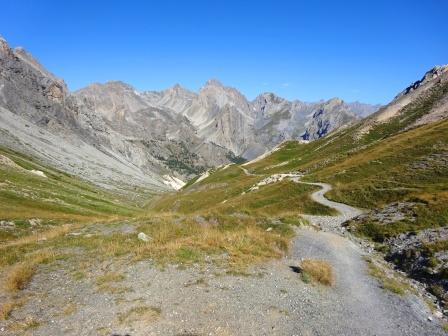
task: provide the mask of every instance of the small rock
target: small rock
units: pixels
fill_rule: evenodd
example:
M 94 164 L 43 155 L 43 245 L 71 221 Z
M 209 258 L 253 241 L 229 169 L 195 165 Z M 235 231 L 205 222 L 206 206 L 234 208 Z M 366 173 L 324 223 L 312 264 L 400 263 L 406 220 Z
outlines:
M 272 231 L 272 227 L 270 227 L 265 230 L 268 232 Z
M 138 239 L 144 241 L 144 242 L 148 242 L 153 239 L 144 233 L 142 232 L 141 231 L 138 235 Z
M 33 226 L 40 225 L 41 223 L 41 219 L 35 218 L 31 218 L 33 219 L 29 219 L 28 221 L 31 226 Z
M 428 318 L 428 321 L 433 321 L 433 318 L 430 316 L 428 316 L 427 320 Z

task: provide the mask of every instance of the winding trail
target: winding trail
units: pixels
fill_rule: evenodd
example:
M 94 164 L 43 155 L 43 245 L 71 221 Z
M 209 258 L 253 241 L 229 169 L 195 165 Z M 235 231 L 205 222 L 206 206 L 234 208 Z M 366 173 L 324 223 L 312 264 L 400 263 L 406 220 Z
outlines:
M 246 176 L 264 176 L 259 174 L 254 174 L 250 172 L 245 168 L 240 165 L 238 167 L 244 172 Z
M 357 208 L 348 205 L 343 203 L 340 203 L 329 200 L 324 196 L 328 191 L 332 190 L 332 185 L 325 183 L 316 183 L 306 182 L 295 180 L 295 182 L 305 184 L 319 186 L 321 189 L 311 194 L 311 198 L 316 202 L 334 209 L 338 211 L 339 215 L 333 216 L 324 216 L 302 215 L 307 219 L 315 225 L 317 225 L 325 229 L 327 229 L 339 231 L 340 225 L 346 221 L 351 219 L 363 213 L 363 211 Z
M 299 229 L 289 257 L 293 260 L 309 258 L 316 258 L 326 260 L 332 265 L 336 276 L 336 285 L 326 292 L 324 296 L 311 303 L 323 314 L 318 323 L 305 321 L 305 325 L 309 323 L 309 328 L 306 332 L 313 335 L 428 335 L 445 335 L 436 320 L 421 299 L 411 293 L 401 297 L 381 289 L 378 281 L 369 275 L 364 257 L 365 252 L 354 242 L 338 234 L 342 223 L 361 214 L 362 210 L 340 203 L 329 200 L 323 195 L 331 189 L 331 185 L 323 183 L 311 183 L 295 180 L 295 182 L 318 186 L 322 188 L 311 195 L 314 201 L 337 210 L 339 214 L 335 216 L 318 216 L 304 215 L 311 223 L 322 228 L 320 232 L 307 227 Z M 429 321 L 430 315 L 434 322 Z

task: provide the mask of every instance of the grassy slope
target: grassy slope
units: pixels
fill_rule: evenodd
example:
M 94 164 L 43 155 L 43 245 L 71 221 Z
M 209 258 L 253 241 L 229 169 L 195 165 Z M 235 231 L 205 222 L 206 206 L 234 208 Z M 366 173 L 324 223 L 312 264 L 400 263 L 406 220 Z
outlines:
M 164 196 L 149 207 L 152 211 L 163 212 L 175 212 L 189 214 L 200 214 L 215 213 L 226 214 L 243 213 L 248 215 L 279 216 L 292 212 L 296 213 L 323 214 L 331 214 L 333 210 L 312 201 L 307 194 L 317 189 L 315 187 L 286 181 L 265 186 L 256 191 L 248 191 L 252 186 L 270 174 L 246 175 L 239 165 L 233 165 L 225 169 L 218 170 L 199 183 L 191 185 L 178 193 Z
M 48 225 L 71 222 L 85 222 L 108 219 L 112 217 L 122 217 L 136 215 L 140 210 L 123 198 L 96 187 L 91 184 L 56 170 L 44 166 L 25 156 L 7 149 L 0 149 L 0 154 L 12 160 L 23 169 L 19 169 L 6 165 L 0 165 L 0 220 L 13 221 L 16 225 L 16 230 L 0 230 L 0 241 L 9 240 L 23 235 L 36 228 L 31 227 L 28 220 L 34 218 L 41 219 L 40 229 L 44 229 Z M 31 169 L 43 171 L 47 178 L 30 173 Z

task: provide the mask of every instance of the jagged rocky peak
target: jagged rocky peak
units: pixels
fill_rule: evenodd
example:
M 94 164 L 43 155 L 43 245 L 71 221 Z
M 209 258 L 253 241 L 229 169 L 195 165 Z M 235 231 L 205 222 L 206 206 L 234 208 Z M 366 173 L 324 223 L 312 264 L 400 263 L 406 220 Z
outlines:
M 334 97 L 330 99 L 326 102 L 325 106 L 326 105 L 332 107 L 339 105 L 345 104 L 343 103 L 345 102 L 341 99 L 337 97 Z
M 271 117 L 280 112 L 284 114 L 286 110 L 291 111 L 292 107 L 290 102 L 270 92 L 266 92 L 257 96 L 251 103 L 252 108 L 256 115 L 257 120 L 261 119 L 263 120 Z
M 243 115 L 248 118 L 253 118 L 250 107 L 249 103 L 244 95 L 236 89 L 232 87 L 223 85 L 221 82 L 215 79 L 209 79 L 205 84 L 200 90 L 198 96 L 198 103 L 205 107 L 207 106 L 214 110 L 214 109 L 218 108 L 222 108 L 227 105 L 234 107 L 237 112 Z M 213 111 L 212 115 L 216 114 Z
M 442 76 L 447 76 L 448 70 L 448 64 L 444 65 L 438 65 L 426 72 L 422 78 L 420 80 L 416 81 L 409 86 L 396 97 L 397 98 L 410 93 L 416 90 L 423 85 L 424 85 L 433 80 Z
M 0 34 L 0 56 L 5 57 L 9 57 L 13 56 L 13 52 L 9 46 L 6 40 Z
M 219 80 L 215 79 L 211 79 L 207 80 L 207 81 L 204 86 L 211 86 L 220 87 L 224 88 L 224 86 Z
M 281 103 L 286 100 L 282 98 L 271 92 L 265 92 L 257 96 L 253 102 L 253 104 L 261 104 L 259 105 L 268 104 L 277 104 Z
M 0 60 L 2 63 L 2 72 L 22 73 L 22 79 L 15 77 L 16 85 L 23 86 L 30 86 L 29 78 L 32 76 L 37 78 L 39 88 L 34 88 L 34 89 L 43 91 L 47 98 L 54 102 L 63 104 L 68 94 L 68 89 L 64 81 L 45 69 L 35 58 L 22 47 L 18 47 L 14 49 L 10 48 L 6 40 L 0 36 Z
M 21 115 L 26 114 L 31 115 L 34 108 L 44 106 L 48 109 L 52 110 L 50 114 L 57 113 L 57 108 L 46 104 L 45 99 L 63 105 L 68 94 L 68 90 L 63 80 L 58 78 L 48 71 L 36 60 L 27 52 L 22 48 L 11 49 L 4 38 L 0 38 L 0 86 L 3 92 L 0 101 L 5 107 Z M 42 111 L 40 118 L 44 118 L 48 120 L 47 116 Z M 43 95 L 44 100 L 40 98 Z M 35 118 L 39 118 L 39 116 L 34 116 Z
M 145 108 L 148 106 L 143 97 L 130 85 L 121 81 L 109 81 L 105 83 L 94 83 L 73 93 L 74 96 L 79 100 L 81 104 L 101 114 L 109 120 L 119 119 L 118 120 L 125 118 L 129 114 Z
M 161 108 L 168 108 L 179 114 L 183 115 L 186 110 L 191 106 L 192 102 L 197 96 L 197 94 L 185 88 L 179 84 L 175 84 L 175 85 L 164 90 L 160 91 L 145 91 L 141 93 L 149 105 Z
M 197 94 L 187 89 L 179 84 L 175 84 L 175 85 L 164 90 L 160 92 L 162 96 L 166 99 L 168 98 L 171 99 L 176 99 L 174 98 L 181 99 L 191 100 L 194 99 L 197 95 Z
M 104 85 L 104 86 L 112 89 L 128 91 L 132 91 L 133 93 L 137 93 L 137 91 L 129 84 L 122 81 L 116 80 L 110 80 L 112 81 L 108 81 L 102 85 Z M 97 85 L 99 85 L 98 82 Z
M 13 51 L 15 56 L 19 58 L 23 61 L 27 63 L 31 66 L 36 70 L 40 72 L 43 76 L 53 79 L 55 81 L 59 82 L 65 87 L 66 87 L 65 82 L 61 79 L 57 77 L 42 66 L 39 61 L 32 56 L 29 52 L 22 47 L 16 47 Z

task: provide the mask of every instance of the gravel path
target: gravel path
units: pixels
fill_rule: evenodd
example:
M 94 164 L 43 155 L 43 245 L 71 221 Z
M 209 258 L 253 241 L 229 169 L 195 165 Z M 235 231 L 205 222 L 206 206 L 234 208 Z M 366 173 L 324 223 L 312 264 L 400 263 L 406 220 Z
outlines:
M 359 215 L 362 214 L 362 210 L 355 208 L 345 204 L 332 201 L 324 197 L 325 193 L 326 193 L 332 189 L 331 185 L 324 183 L 319 183 L 303 182 L 298 180 L 294 182 L 305 184 L 312 185 L 321 187 L 321 189 L 311 194 L 311 198 L 315 201 L 323 205 L 336 209 L 340 214 L 336 216 L 322 216 L 302 215 L 306 218 L 313 224 L 321 227 L 324 229 L 328 229 L 338 231 L 340 231 L 341 225 L 342 223 Z

